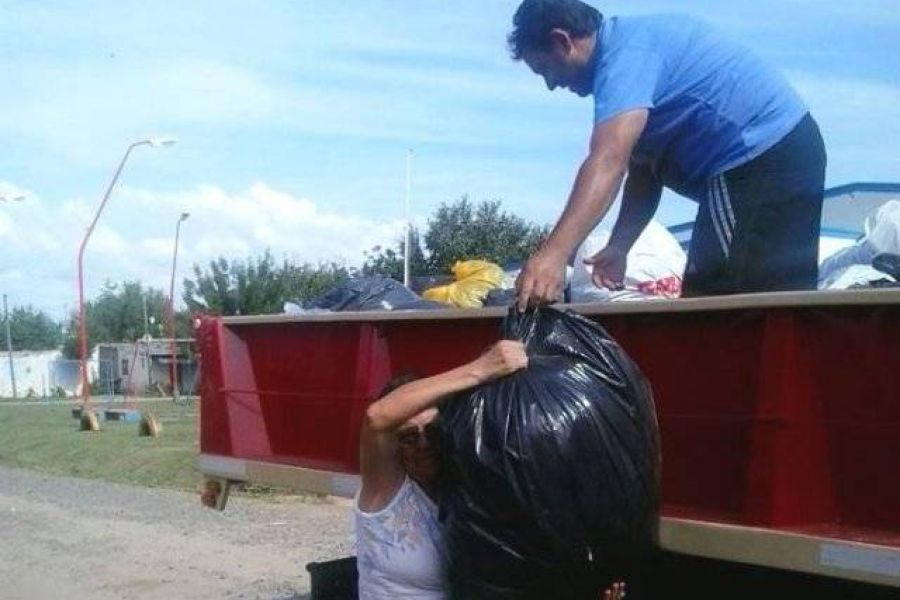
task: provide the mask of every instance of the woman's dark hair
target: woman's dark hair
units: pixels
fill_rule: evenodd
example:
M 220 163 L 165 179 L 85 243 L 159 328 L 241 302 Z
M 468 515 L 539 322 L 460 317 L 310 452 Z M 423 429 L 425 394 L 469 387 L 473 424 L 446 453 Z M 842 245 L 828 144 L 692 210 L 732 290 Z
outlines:
M 510 51 L 514 60 L 521 60 L 525 51 L 549 51 L 552 46 L 550 32 L 554 29 L 566 30 L 573 38 L 583 38 L 594 34 L 602 22 L 602 14 L 591 6 L 579 0 L 524 0 L 517 10 L 513 18 L 514 29 L 507 37 Z

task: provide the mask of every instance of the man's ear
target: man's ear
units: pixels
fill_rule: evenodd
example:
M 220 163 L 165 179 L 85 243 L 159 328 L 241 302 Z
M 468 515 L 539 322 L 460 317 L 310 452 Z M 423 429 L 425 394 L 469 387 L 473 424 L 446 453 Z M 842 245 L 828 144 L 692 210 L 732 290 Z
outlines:
M 555 28 L 550 31 L 551 48 L 551 52 L 556 53 L 562 56 L 568 56 L 574 51 L 575 47 L 574 42 L 569 32 L 563 29 Z

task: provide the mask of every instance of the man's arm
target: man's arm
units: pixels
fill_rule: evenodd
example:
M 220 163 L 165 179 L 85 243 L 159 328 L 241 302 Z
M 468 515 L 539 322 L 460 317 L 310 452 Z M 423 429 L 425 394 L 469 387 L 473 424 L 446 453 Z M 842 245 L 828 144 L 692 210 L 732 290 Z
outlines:
M 648 116 L 648 109 L 637 109 L 622 114 L 595 126 L 592 135 L 589 155 L 580 168 L 566 207 L 550 236 L 540 250 L 526 263 L 517 282 L 519 310 L 523 310 L 530 304 L 545 304 L 557 299 L 562 291 L 565 265 L 570 255 L 604 216 L 615 198 L 628 166 L 633 148 L 644 129 Z
M 662 192 L 662 185 L 647 166 L 632 163 L 625 184 L 620 212 L 607 246 L 595 255 L 584 260 L 585 264 L 593 265 L 592 280 L 597 287 L 606 287 L 613 290 L 620 289 L 624 281 L 628 253 L 657 210 Z
M 632 164 L 625 184 L 620 212 L 610 238 L 608 245 L 617 247 L 627 254 L 655 214 L 660 202 L 662 191 L 662 185 L 653 174 L 648 166 Z

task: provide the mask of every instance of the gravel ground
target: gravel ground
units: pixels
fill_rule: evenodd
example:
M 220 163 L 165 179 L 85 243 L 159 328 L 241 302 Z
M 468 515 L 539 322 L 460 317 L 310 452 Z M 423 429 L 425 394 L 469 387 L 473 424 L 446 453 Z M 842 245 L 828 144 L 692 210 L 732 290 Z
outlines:
M 351 514 L 349 501 L 331 498 L 317 499 L 281 497 L 275 499 L 231 498 L 223 513 L 201 507 L 198 495 L 41 474 L 0 466 L 0 597 L 8 600 L 53 598 L 82 599 L 163 599 L 167 600 L 212 598 L 284 600 L 308 598 L 309 584 L 305 563 L 333 559 L 350 554 Z

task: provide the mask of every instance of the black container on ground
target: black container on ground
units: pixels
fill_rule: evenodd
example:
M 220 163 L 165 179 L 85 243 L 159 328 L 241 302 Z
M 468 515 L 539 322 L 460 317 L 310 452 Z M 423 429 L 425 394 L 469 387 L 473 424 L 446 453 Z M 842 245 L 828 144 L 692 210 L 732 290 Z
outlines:
M 356 557 L 352 556 L 335 560 L 321 562 L 307 563 L 306 568 L 310 575 L 311 583 L 310 600 L 356 600 L 358 596 L 358 579 Z

